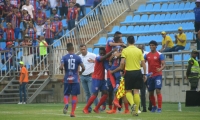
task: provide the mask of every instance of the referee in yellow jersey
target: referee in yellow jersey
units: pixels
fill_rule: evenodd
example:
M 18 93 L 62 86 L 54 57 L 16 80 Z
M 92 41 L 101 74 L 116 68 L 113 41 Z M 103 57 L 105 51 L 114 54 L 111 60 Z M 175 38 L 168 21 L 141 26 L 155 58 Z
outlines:
M 141 89 L 143 82 L 143 80 L 146 81 L 146 67 L 144 57 L 142 51 L 135 46 L 134 43 L 135 41 L 133 36 L 129 36 L 127 39 L 128 45 L 128 47 L 124 49 L 123 50 L 121 56 L 121 64 L 120 62 L 121 69 L 124 69 L 124 65 L 125 67 L 125 77 L 124 75 L 125 83 L 126 97 L 129 102 L 131 106 L 131 114 L 134 116 L 138 116 L 138 111 L 140 102 L 139 89 Z M 144 70 L 144 74 L 141 73 L 141 64 Z M 133 89 L 134 95 L 133 97 L 132 91 Z

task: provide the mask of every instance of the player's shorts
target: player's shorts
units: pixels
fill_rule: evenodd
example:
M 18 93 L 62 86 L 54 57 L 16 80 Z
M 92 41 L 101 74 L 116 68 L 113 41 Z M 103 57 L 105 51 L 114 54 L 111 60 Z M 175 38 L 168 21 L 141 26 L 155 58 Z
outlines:
M 80 84 L 78 83 L 64 83 L 64 95 L 79 95 L 80 93 Z
M 125 82 L 125 90 L 140 89 L 142 88 L 143 80 L 143 76 L 141 72 L 141 70 L 134 70 L 132 71 L 126 71 L 124 76 Z
M 104 61 L 104 66 L 106 70 L 110 70 L 108 69 L 112 66 L 109 65 L 109 61 L 107 60 Z
M 92 79 L 92 93 L 98 93 L 99 91 L 103 91 L 107 90 L 107 86 L 105 85 L 107 85 L 105 80 Z
M 110 78 L 107 78 L 107 88 L 108 92 L 112 92 L 113 90 L 112 84 L 111 83 Z
M 157 75 L 159 76 L 156 76 L 148 78 L 147 83 L 148 91 L 152 91 L 156 89 L 161 89 L 162 85 L 162 75 Z

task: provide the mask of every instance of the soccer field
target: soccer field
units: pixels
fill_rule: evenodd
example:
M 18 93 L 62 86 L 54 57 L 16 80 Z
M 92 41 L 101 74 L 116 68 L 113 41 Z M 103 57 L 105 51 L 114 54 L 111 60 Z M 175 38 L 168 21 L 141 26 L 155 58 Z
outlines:
M 164 103 L 163 105 L 163 109 L 162 113 L 154 113 L 148 112 L 139 114 L 138 118 L 137 116 L 131 116 L 131 114 L 124 114 L 120 113 L 112 114 L 107 114 L 104 112 L 97 114 L 93 112 L 90 114 L 83 114 L 82 111 L 84 104 L 80 103 L 77 105 L 77 109 L 75 113 L 76 117 L 74 118 L 70 118 L 68 113 L 67 115 L 62 114 L 62 112 L 63 104 L 55 104 L 51 103 L 53 104 L 28 104 L 24 105 L 10 104 L 6 104 L 0 105 L 1 110 L 0 111 L 0 120 L 62 120 L 66 119 L 81 120 L 94 120 L 98 119 L 111 120 L 158 120 L 200 120 L 200 107 L 184 107 L 184 104 L 182 104 L 182 112 L 178 112 L 178 104 L 174 104 Z M 71 110 L 71 105 L 69 109 L 70 110 Z M 71 112 L 69 111 L 68 111 L 69 114 Z

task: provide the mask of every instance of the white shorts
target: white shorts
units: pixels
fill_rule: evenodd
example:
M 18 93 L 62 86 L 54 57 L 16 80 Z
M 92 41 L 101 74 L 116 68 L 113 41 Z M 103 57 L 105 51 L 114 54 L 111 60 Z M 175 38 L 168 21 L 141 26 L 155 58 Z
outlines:
M 32 65 L 33 63 L 33 54 L 27 56 L 23 56 L 22 61 L 23 61 L 25 65 Z

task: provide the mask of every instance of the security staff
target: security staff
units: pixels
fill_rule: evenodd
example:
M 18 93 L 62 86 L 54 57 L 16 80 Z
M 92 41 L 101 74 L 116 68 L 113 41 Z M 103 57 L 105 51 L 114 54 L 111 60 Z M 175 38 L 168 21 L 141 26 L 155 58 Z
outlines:
M 189 59 L 188 64 L 186 75 L 189 80 L 189 81 L 191 85 L 191 89 L 189 90 L 196 90 L 198 85 L 199 77 L 200 70 L 198 60 L 197 62 L 196 58 L 198 54 L 197 50 L 193 50 L 191 54 L 191 58 Z

